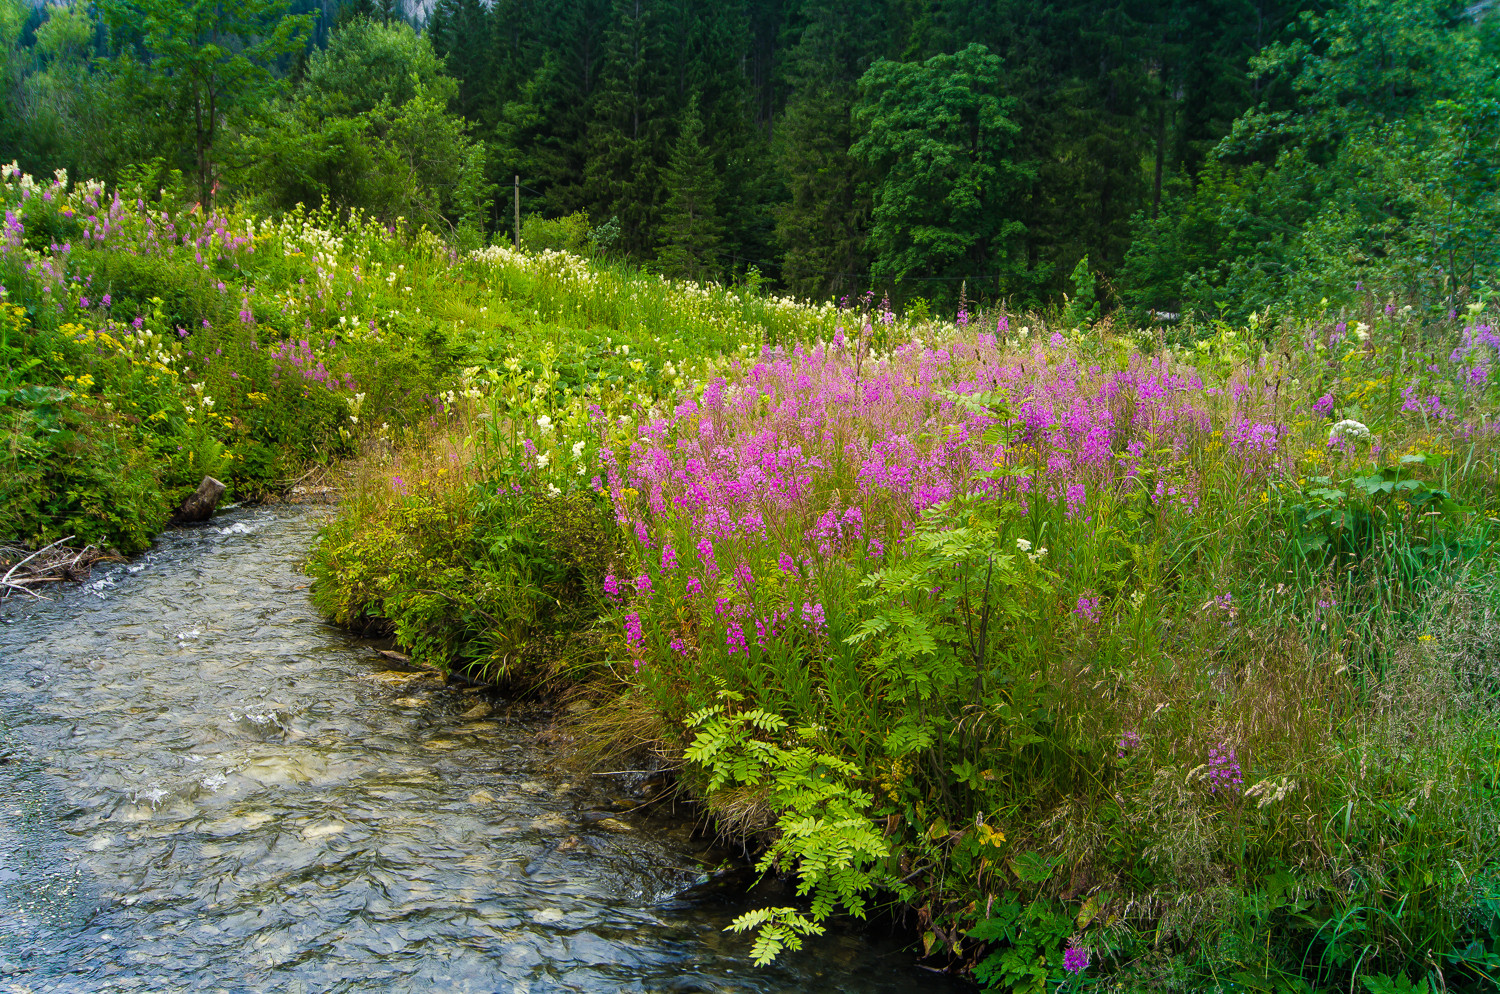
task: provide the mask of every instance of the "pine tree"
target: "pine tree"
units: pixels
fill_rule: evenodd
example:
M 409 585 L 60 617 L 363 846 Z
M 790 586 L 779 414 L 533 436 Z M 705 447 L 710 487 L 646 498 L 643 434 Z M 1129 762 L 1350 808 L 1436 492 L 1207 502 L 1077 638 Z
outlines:
M 335 27 L 342 27 L 357 19 L 362 18 L 370 19 L 376 17 L 376 8 L 373 0 L 347 0 L 339 6 L 335 23 Z
M 777 212 L 776 236 L 783 253 L 782 279 L 795 294 L 811 297 L 845 293 L 864 281 L 870 264 L 866 248 L 870 206 L 868 170 L 848 153 L 855 138 L 850 114 L 857 95 L 856 82 L 884 44 L 878 32 L 862 30 L 862 26 L 878 22 L 874 3 L 863 0 L 855 7 L 823 1 L 804 5 L 795 24 L 795 43 L 786 56 L 786 76 L 792 90 L 774 134 L 775 161 L 790 198 Z
M 666 56 L 662 19 L 655 0 L 614 0 L 611 20 L 589 134 L 590 153 L 584 180 L 595 218 L 618 217 L 622 230 L 621 248 L 636 256 L 649 254 L 656 244 L 660 208 L 663 197 L 661 175 L 669 153 L 666 124 L 670 121 L 672 86 L 670 61 Z
M 448 56 L 451 45 L 451 34 L 449 27 L 452 0 L 436 0 L 422 31 L 439 57 L 444 59 Z
M 669 275 L 710 281 L 720 274 L 719 250 L 725 234 L 720 212 L 721 183 L 714 166 L 712 152 L 704 143 L 704 131 L 695 96 L 690 98 L 680 117 L 678 135 L 674 142 L 666 175 L 668 193 L 661 224 L 662 243 L 656 255 L 663 270 Z
M 442 49 L 447 58 L 448 71 L 460 82 L 457 111 L 469 121 L 492 120 L 494 116 L 492 102 L 492 63 L 489 40 L 490 18 L 482 0 L 453 0 L 444 12 L 443 28 L 447 36 Z

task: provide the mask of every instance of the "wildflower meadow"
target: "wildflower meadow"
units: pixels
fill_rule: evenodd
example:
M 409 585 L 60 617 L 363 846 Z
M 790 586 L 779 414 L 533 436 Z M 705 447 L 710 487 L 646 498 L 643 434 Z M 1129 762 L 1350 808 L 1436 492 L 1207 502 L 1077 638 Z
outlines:
M 805 903 L 764 909 L 739 920 L 760 962 L 818 932 L 829 915 L 892 908 L 919 932 L 924 954 L 1000 990 L 1101 981 L 1170 989 L 1305 990 L 1402 983 L 1440 971 L 1454 988 L 1482 990 L 1495 969 L 1496 749 L 1496 627 L 1495 334 L 1482 307 L 1433 327 L 1375 299 L 1364 314 L 1203 328 L 1178 340 L 999 312 L 916 323 L 866 297 L 824 321 L 680 361 L 646 393 L 627 383 L 573 393 L 549 364 L 514 369 L 421 446 L 373 468 L 314 558 L 322 601 L 341 620 L 386 626 L 435 665 L 459 665 L 515 686 L 586 687 L 585 749 L 609 756 L 645 750 L 671 765 L 725 831 L 765 840 L 761 869 L 791 874 Z
M 566 702 L 580 762 L 629 756 L 667 768 L 722 833 L 746 842 L 764 871 L 788 876 L 798 898 L 742 916 L 746 957 L 762 963 L 815 938 L 833 915 L 887 916 L 908 928 L 925 960 L 997 990 L 1483 991 L 1500 975 L 1500 601 L 1499 334 L 1484 301 L 1439 320 L 1367 291 L 1364 306 L 1145 330 L 1080 314 L 970 305 L 942 320 L 868 295 L 814 306 L 745 286 L 679 282 L 568 252 L 455 247 L 419 225 L 295 210 L 273 220 L 172 196 L 5 171 L 0 252 L 3 449 L 0 519 L 7 541 L 35 544 L 69 537 L 129 554 L 144 549 L 202 475 L 218 475 L 238 499 L 272 498 L 321 465 L 344 485 L 338 512 L 310 557 L 314 603 L 338 624 L 393 638 L 418 664 Z

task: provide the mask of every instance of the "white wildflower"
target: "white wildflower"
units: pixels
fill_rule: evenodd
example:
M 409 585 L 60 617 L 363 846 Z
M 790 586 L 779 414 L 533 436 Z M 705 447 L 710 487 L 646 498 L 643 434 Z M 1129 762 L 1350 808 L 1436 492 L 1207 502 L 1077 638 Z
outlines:
M 1369 428 L 1363 423 L 1350 419 L 1345 419 L 1334 424 L 1330 429 L 1329 442 L 1332 443 L 1342 439 L 1357 441 L 1363 441 L 1368 440 L 1372 437 Z

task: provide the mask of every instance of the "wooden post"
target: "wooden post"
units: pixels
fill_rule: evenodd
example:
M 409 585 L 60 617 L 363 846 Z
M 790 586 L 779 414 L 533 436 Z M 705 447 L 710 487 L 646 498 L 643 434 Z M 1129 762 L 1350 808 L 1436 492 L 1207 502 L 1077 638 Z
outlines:
M 518 251 L 521 246 L 520 223 L 520 192 L 519 175 L 515 174 L 515 181 L 514 204 L 514 231 L 515 247 Z

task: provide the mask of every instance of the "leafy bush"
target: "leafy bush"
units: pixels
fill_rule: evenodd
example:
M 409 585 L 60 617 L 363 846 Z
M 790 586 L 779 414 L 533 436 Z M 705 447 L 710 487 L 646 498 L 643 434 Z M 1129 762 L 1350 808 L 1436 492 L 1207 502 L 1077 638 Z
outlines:
M 577 212 L 563 217 L 550 220 L 534 213 L 527 215 L 521 226 L 521 237 L 523 246 L 532 251 L 560 251 L 582 256 L 590 253 L 593 247 L 593 232 L 586 212 Z

